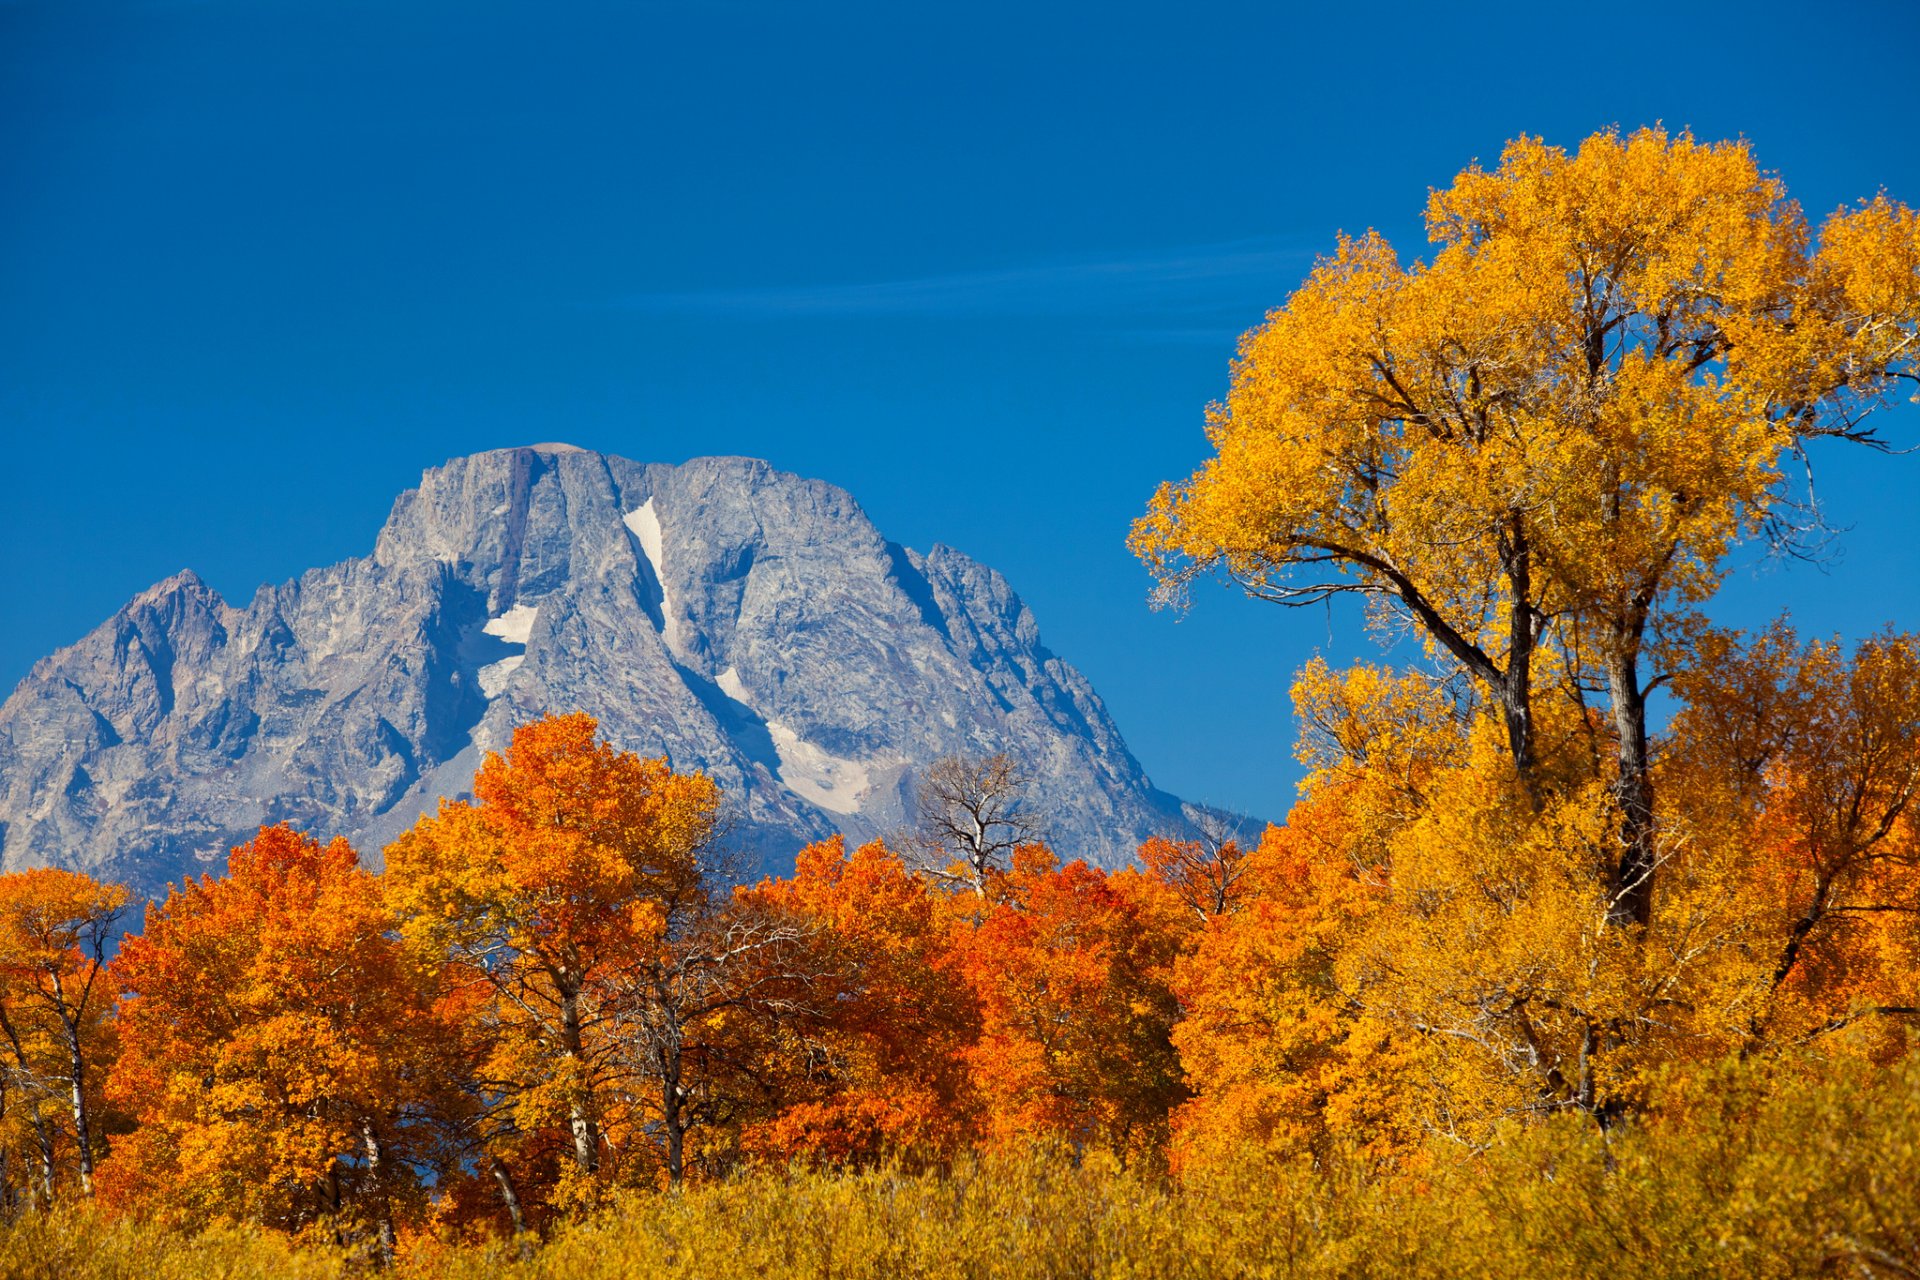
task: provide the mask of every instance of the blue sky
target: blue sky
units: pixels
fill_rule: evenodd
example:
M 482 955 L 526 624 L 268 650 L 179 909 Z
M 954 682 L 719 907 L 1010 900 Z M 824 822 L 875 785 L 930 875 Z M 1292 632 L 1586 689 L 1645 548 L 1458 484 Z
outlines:
M 1278 817 L 1293 794 L 1289 674 L 1316 649 L 1347 657 L 1366 648 L 1345 620 L 1202 592 L 1184 620 L 1147 608 L 1148 580 L 1121 540 L 1153 486 L 1198 464 L 1203 405 L 1223 391 L 1234 337 L 1284 298 L 1338 231 L 1378 227 L 1412 252 L 1425 191 L 1523 131 L 1569 145 L 1607 124 L 1690 126 L 1703 138 L 1745 136 L 1813 214 L 1879 190 L 1920 202 L 1920 5 L 1886 2 L 1688 7 L 1147 5 L 593 3 L 0 0 L 0 688 L 158 578 L 189 565 L 236 602 L 267 582 L 367 550 L 392 498 L 430 464 L 475 450 L 556 438 L 649 461 L 736 452 L 847 486 L 890 537 L 920 547 L 944 540 L 1002 569 L 1034 607 L 1049 645 L 1088 672 L 1156 782 L 1183 794 Z M 1724 613 L 1750 623 L 1788 605 L 1811 632 L 1919 626 L 1920 458 L 1819 457 L 1831 518 L 1850 528 L 1831 566 L 1736 572 Z M 1889 414 L 1889 434 L 1920 443 L 1920 411 Z

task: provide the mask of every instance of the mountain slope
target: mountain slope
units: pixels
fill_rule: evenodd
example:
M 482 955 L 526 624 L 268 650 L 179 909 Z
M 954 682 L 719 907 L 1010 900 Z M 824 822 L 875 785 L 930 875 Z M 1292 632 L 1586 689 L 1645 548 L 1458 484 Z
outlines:
M 75 645 L 42 659 L 0 709 L 0 866 L 72 865 L 146 889 L 223 860 L 226 848 L 263 822 L 287 820 L 322 834 L 345 833 L 369 856 L 443 796 L 461 794 L 484 751 L 504 744 L 514 725 L 546 711 L 588 710 L 616 744 L 711 772 L 734 803 L 738 837 L 762 866 L 779 867 L 802 841 L 840 830 L 859 840 L 905 820 L 915 770 L 946 753 L 1008 751 L 1029 771 L 1051 836 L 1062 851 L 1115 864 L 1145 836 L 1190 829 L 1180 802 L 1152 788 L 1084 676 L 1043 647 L 1032 615 L 999 574 L 943 546 L 923 555 L 887 541 L 843 490 L 734 457 L 653 466 L 555 444 L 455 458 L 398 498 L 370 556 L 315 570 L 234 607 L 189 572 L 156 584 Z

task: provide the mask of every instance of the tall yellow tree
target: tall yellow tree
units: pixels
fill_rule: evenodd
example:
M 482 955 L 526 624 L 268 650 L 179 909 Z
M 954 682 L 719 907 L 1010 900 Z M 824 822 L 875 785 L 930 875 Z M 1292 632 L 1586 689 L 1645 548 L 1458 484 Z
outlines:
M 1405 265 L 1379 234 L 1344 239 L 1285 305 L 1242 339 L 1228 397 L 1208 413 L 1213 456 L 1186 482 L 1161 487 L 1131 542 L 1173 595 L 1197 576 L 1218 570 L 1257 596 L 1297 605 L 1355 592 L 1404 612 L 1438 651 L 1467 671 L 1502 724 L 1513 771 L 1536 800 L 1542 785 L 1535 705 L 1544 663 L 1558 691 L 1605 704 L 1617 846 L 1607 890 L 1615 923 L 1648 921 L 1658 858 L 1647 725 L 1648 655 L 1660 625 L 1712 592 L 1731 544 L 1766 529 L 1789 541 L 1808 519 L 1786 482 L 1784 464 L 1818 437 L 1876 443 L 1866 415 L 1920 365 L 1920 218 L 1885 197 L 1831 215 L 1817 234 L 1744 143 L 1703 144 L 1655 129 L 1592 136 L 1573 154 L 1528 137 L 1509 144 L 1496 171 L 1470 168 L 1427 202 L 1433 260 Z

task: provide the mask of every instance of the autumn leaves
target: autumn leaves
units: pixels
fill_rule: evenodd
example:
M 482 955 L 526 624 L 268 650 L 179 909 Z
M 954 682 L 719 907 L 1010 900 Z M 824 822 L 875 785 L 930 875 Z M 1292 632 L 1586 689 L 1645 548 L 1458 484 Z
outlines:
M 1179 1012 L 1173 966 L 1206 917 L 1238 894 L 1237 849 L 1156 842 L 1152 863 L 1179 871 L 1107 874 L 1028 842 L 920 873 L 878 842 L 849 853 L 838 839 L 802 851 L 794 875 L 736 888 L 715 872 L 720 795 L 710 781 L 609 747 L 585 715 L 536 721 L 481 766 L 471 802 L 447 802 L 388 848 L 384 873 L 370 874 L 349 846 L 273 826 L 233 852 L 226 875 L 176 886 L 103 974 L 104 938 L 124 895 L 63 872 L 0 879 L 12 898 L 73 923 L 38 943 L 11 942 L 1 1009 L 44 1033 L 19 1051 L 46 1078 L 71 1078 L 76 1100 L 70 1122 L 51 1091 L 11 1096 L 5 1144 L 14 1191 L 47 1199 L 89 1189 L 88 1116 L 111 1116 L 113 1153 L 100 1178 L 105 1203 L 180 1227 L 238 1219 L 343 1242 L 391 1258 L 397 1239 L 429 1227 L 522 1233 L 595 1206 L 618 1188 L 662 1186 L 756 1162 L 839 1164 L 899 1156 L 943 1162 L 967 1148 L 1052 1136 L 1157 1162 L 1186 1089 L 1171 1037 Z M 32 983 L 35 964 L 68 990 L 90 981 L 100 993 L 63 1023 Z M 981 803 L 956 773 L 954 803 Z M 38 1146 L 44 1189 L 25 1187 Z M 70 1072 L 55 1048 L 78 1044 Z
M 99 885 L 84 875 L 48 868 L 0 877 L 0 1071 L 0 1122 L 7 1126 L 9 1142 L 0 1153 L 0 1206 L 11 1210 L 23 1201 L 44 1206 L 53 1201 L 66 1145 L 75 1182 L 83 1193 L 90 1193 L 101 1136 L 94 1118 L 112 1039 L 110 1026 L 114 993 L 105 973 L 108 949 L 128 898 L 124 888 Z
M 1648 692 L 1685 665 L 1689 613 L 1717 587 L 1729 547 L 1756 533 L 1799 548 L 1818 525 L 1784 472 L 1815 439 L 1875 440 L 1866 415 L 1920 370 L 1920 216 L 1883 198 L 1829 217 L 1816 238 L 1776 178 L 1761 172 L 1745 144 L 1705 145 L 1649 130 L 1591 137 L 1572 155 L 1529 138 L 1510 143 L 1496 172 L 1470 168 L 1428 202 L 1433 261 L 1405 266 L 1380 235 L 1343 240 L 1297 293 L 1243 338 L 1228 398 L 1208 413 L 1214 456 L 1186 483 L 1164 485 L 1133 532 L 1133 545 L 1175 595 L 1198 576 L 1220 572 L 1256 595 L 1295 605 L 1355 592 L 1402 614 L 1445 668 L 1463 673 L 1502 728 L 1517 783 L 1543 804 L 1561 789 L 1540 702 L 1573 702 L 1573 715 L 1603 714 L 1615 842 L 1607 912 L 1616 925 L 1649 922 L 1661 863 L 1648 736 Z
M 1349 1170 L 1422 1204 L 1426 1173 L 1490 1152 L 1487 1167 L 1663 1116 L 1643 1147 L 1668 1167 L 1707 1165 L 1689 1123 L 1732 1134 L 1726 1079 L 1818 1099 L 1909 1054 L 1920 1018 L 1920 640 L 1890 631 L 1855 646 L 1718 630 L 1701 613 L 1736 542 L 1765 536 L 1790 549 L 1813 525 L 1787 465 L 1817 439 L 1872 442 L 1865 415 L 1920 367 L 1920 218 L 1884 198 L 1832 216 L 1816 236 L 1746 149 L 1647 132 L 1593 137 L 1574 156 L 1524 138 L 1429 201 L 1434 261 L 1405 268 L 1378 235 L 1348 241 L 1242 345 L 1229 398 L 1210 413 L 1211 460 L 1156 497 L 1132 542 L 1173 592 L 1214 571 L 1285 604 L 1357 592 L 1409 623 L 1425 650 L 1401 666 L 1308 664 L 1293 685 L 1308 778 L 1297 807 L 1251 849 L 1229 837 L 1148 841 L 1134 870 L 1064 863 L 1038 840 L 1003 761 L 948 761 L 927 771 L 922 841 L 805 848 L 791 876 L 735 887 L 717 865 L 723 800 L 710 780 L 612 749 L 578 714 L 531 723 L 479 770 L 472 801 L 448 802 L 392 845 L 377 876 L 344 844 L 272 827 L 234 852 L 227 877 L 179 885 L 102 973 L 123 894 L 61 871 L 0 877 L 0 1186 L 17 1204 L 99 1189 L 103 1202 L 187 1226 L 234 1218 L 338 1240 L 379 1258 L 428 1230 L 519 1236 L 603 1204 L 620 1189 L 670 1186 L 750 1165 L 947 1162 L 1037 1139 L 1182 1176 L 1192 1188 L 1253 1153 L 1278 1167 Z M 1618 1190 L 1610 1144 L 1592 1185 Z
M 1883 197 L 1831 215 L 1817 234 L 1746 148 L 1647 131 L 1591 137 L 1573 155 L 1528 138 L 1509 144 L 1496 171 L 1470 169 L 1428 201 L 1433 260 L 1404 266 L 1380 235 L 1344 240 L 1297 293 L 1242 340 L 1230 393 L 1208 416 L 1214 454 L 1190 480 L 1161 488 L 1132 540 L 1171 594 L 1214 572 L 1281 604 L 1357 593 L 1409 626 L 1426 657 L 1405 669 L 1308 667 L 1295 689 L 1313 775 L 1283 837 L 1303 862 L 1266 912 L 1274 935 L 1244 938 L 1239 971 L 1284 980 L 1198 990 L 1184 1027 L 1216 1018 L 1240 1052 L 1187 1058 L 1203 1099 L 1220 1079 L 1242 1101 L 1240 1130 L 1326 1141 L 1351 1114 L 1380 1116 L 1367 1139 L 1401 1128 L 1481 1145 L 1506 1118 L 1568 1110 L 1608 1124 L 1642 1106 L 1656 1078 L 1731 1054 L 1897 1055 L 1913 1032 L 1920 920 L 1913 801 L 1920 778 L 1920 653 L 1912 636 L 1884 634 L 1846 656 L 1834 644 L 1801 645 L 1783 625 L 1756 639 L 1715 630 L 1700 612 L 1742 540 L 1802 552 L 1822 526 L 1790 472 L 1822 438 L 1878 444 L 1867 415 L 1920 378 L 1920 215 Z M 1664 735 L 1650 706 L 1662 695 L 1675 714 Z
M 125 993 L 108 1096 L 134 1128 L 117 1142 L 104 1197 L 164 1222 L 192 1226 L 223 1220 L 250 1221 L 296 1233 L 325 1220 L 330 1231 L 391 1254 L 397 1222 L 412 1216 L 425 1200 L 423 1176 L 457 1159 L 466 1108 L 459 1092 L 465 1066 L 463 1024 L 468 1008 L 442 964 L 404 944 L 377 882 L 343 840 L 325 845 L 285 827 L 270 827 L 232 853 L 226 877 L 184 882 L 150 910 L 142 933 L 127 938 L 113 970 Z

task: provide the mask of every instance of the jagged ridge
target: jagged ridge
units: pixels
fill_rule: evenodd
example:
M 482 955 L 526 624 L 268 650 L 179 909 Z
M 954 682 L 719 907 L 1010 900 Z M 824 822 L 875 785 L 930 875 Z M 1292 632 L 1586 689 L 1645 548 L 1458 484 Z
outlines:
M 1042 646 L 1032 614 L 999 574 L 942 545 L 923 555 L 887 541 L 843 490 L 737 457 L 652 466 L 556 444 L 455 458 L 398 498 L 370 556 L 311 571 L 234 608 L 188 571 L 153 586 L 80 642 L 41 661 L 0 709 L 0 866 L 69 865 L 148 888 L 213 863 L 260 823 L 285 819 L 321 833 L 345 833 L 370 856 L 441 796 L 460 794 L 484 750 L 503 744 L 513 725 L 548 710 L 588 710 L 615 743 L 711 772 L 734 800 L 740 841 L 765 866 L 780 867 L 802 841 L 838 830 L 863 839 L 903 822 L 915 769 L 951 752 L 1009 751 L 1030 771 L 1053 838 L 1066 852 L 1116 864 L 1149 834 L 1189 830 L 1180 802 L 1152 788 L 1085 677 Z

